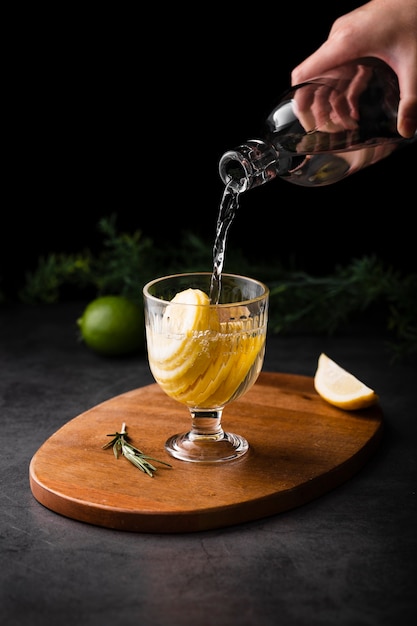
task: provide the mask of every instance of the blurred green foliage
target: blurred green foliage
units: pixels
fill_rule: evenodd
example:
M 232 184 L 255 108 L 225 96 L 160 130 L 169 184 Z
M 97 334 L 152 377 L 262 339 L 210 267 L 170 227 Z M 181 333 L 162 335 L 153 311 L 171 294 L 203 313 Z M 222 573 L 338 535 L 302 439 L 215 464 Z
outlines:
M 417 354 L 417 274 L 404 275 L 388 267 L 375 257 L 354 258 L 346 267 L 339 267 L 329 276 L 315 277 L 301 271 L 285 268 L 277 264 L 254 265 L 238 249 L 227 250 L 227 271 L 253 276 L 267 283 L 270 288 L 270 333 L 282 333 L 310 331 L 330 334 L 371 314 L 381 320 L 392 339 L 390 343 L 394 358 Z M 152 239 L 144 236 L 140 230 L 130 233 L 119 233 L 116 226 L 116 215 L 99 220 L 98 227 L 103 239 L 100 251 L 94 255 L 90 250 L 75 254 L 53 254 L 40 258 L 35 271 L 27 274 L 24 287 L 19 291 L 18 298 L 23 303 L 54 303 L 68 296 L 68 290 L 72 297 L 94 298 L 101 295 L 122 294 L 142 305 L 142 286 L 155 277 L 172 273 L 194 271 L 211 271 L 212 249 L 198 237 L 190 233 L 185 233 L 182 240 L 162 248 L 154 245 Z M 0 303 L 5 300 L 0 291 Z

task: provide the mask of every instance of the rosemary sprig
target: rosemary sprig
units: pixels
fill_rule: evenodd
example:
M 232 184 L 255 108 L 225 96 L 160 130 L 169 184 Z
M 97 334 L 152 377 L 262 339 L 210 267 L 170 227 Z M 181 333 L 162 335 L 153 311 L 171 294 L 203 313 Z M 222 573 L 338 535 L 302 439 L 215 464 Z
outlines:
M 120 453 L 139 469 L 153 478 L 156 468 L 148 461 L 154 461 L 172 468 L 172 466 L 168 463 L 146 455 L 140 450 L 127 441 L 128 437 L 125 423 L 122 424 L 121 432 L 117 432 L 112 434 L 108 434 L 109 437 L 114 437 L 111 441 L 104 445 L 102 449 L 113 447 L 114 457 L 118 459 Z

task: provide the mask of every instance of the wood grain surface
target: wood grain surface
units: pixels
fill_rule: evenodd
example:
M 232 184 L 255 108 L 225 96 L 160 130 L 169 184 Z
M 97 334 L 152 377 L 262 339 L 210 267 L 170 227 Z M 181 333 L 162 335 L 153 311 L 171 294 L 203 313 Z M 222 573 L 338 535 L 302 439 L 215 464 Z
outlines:
M 220 464 L 189 463 L 172 458 L 164 449 L 165 440 L 174 433 L 187 431 L 191 424 L 188 409 L 172 400 L 155 384 L 133 390 L 101 403 L 71 420 L 50 437 L 33 456 L 29 471 L 30 487 L 37 501 L 54 512 L 79 521 L 114 529 L 138 532 L 168 533 L 191 532 L 228 526 L 269 516 L 303 505 L 343 483 L 360 470 L 378 446 L 383 431 L 383 414 L 379 405 L 363 410 L 348 412 L 332 407 L 315 392 L 312 377 L 263 372 L 247 395 L 224 408 L 223 429 L 246 436 L 250 445 L 249 452 L 239 459 Z M 171 468 L 156 464 L 157 470 L 153 478 L 141 472 L 123 457 L 115 458 L 112 449 L 103 450 L 102 446 L 109 441 L 108 434 L 120 431 L 123 421 L 134 445 L 150 455 L 170 463 Z

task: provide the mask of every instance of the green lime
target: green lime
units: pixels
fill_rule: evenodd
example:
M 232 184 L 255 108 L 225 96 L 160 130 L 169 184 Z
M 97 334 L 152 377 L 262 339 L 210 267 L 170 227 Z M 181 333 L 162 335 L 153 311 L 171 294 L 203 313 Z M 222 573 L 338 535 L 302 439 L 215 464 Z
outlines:
M 88 304 L 83 313 L 77 321 L 82 339 L 89 348 L 102 355 L 111 356 L 123 355 L 139 351 L 144 345 L 144 320 L 143 309 L 137 304 L 122 295 L 109 295 L 97 298 Z

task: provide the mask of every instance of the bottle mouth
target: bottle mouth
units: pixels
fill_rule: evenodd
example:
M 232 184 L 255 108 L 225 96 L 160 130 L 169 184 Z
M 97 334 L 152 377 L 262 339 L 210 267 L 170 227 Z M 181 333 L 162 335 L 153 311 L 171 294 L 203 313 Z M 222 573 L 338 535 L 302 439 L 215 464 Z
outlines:
M 241 153 L 236 150 L 230 150 L 221 157 L 219 164 L 219 175 L 225 185 L 233 185 L 239 193 L 246 191 L 250 186 L 250 181 L 252 168 L 247 160 Z
M 233 150 L 228 151 L 224 153 L 219 162 L 219 174 L 223 182 L 227 185 L 234 184 L 236 189 L 240 193 L 263 184 L 276 177 L 278 173 L 278 156 L 273 147 L 260 140 L 249 140 L 244 144 Z

